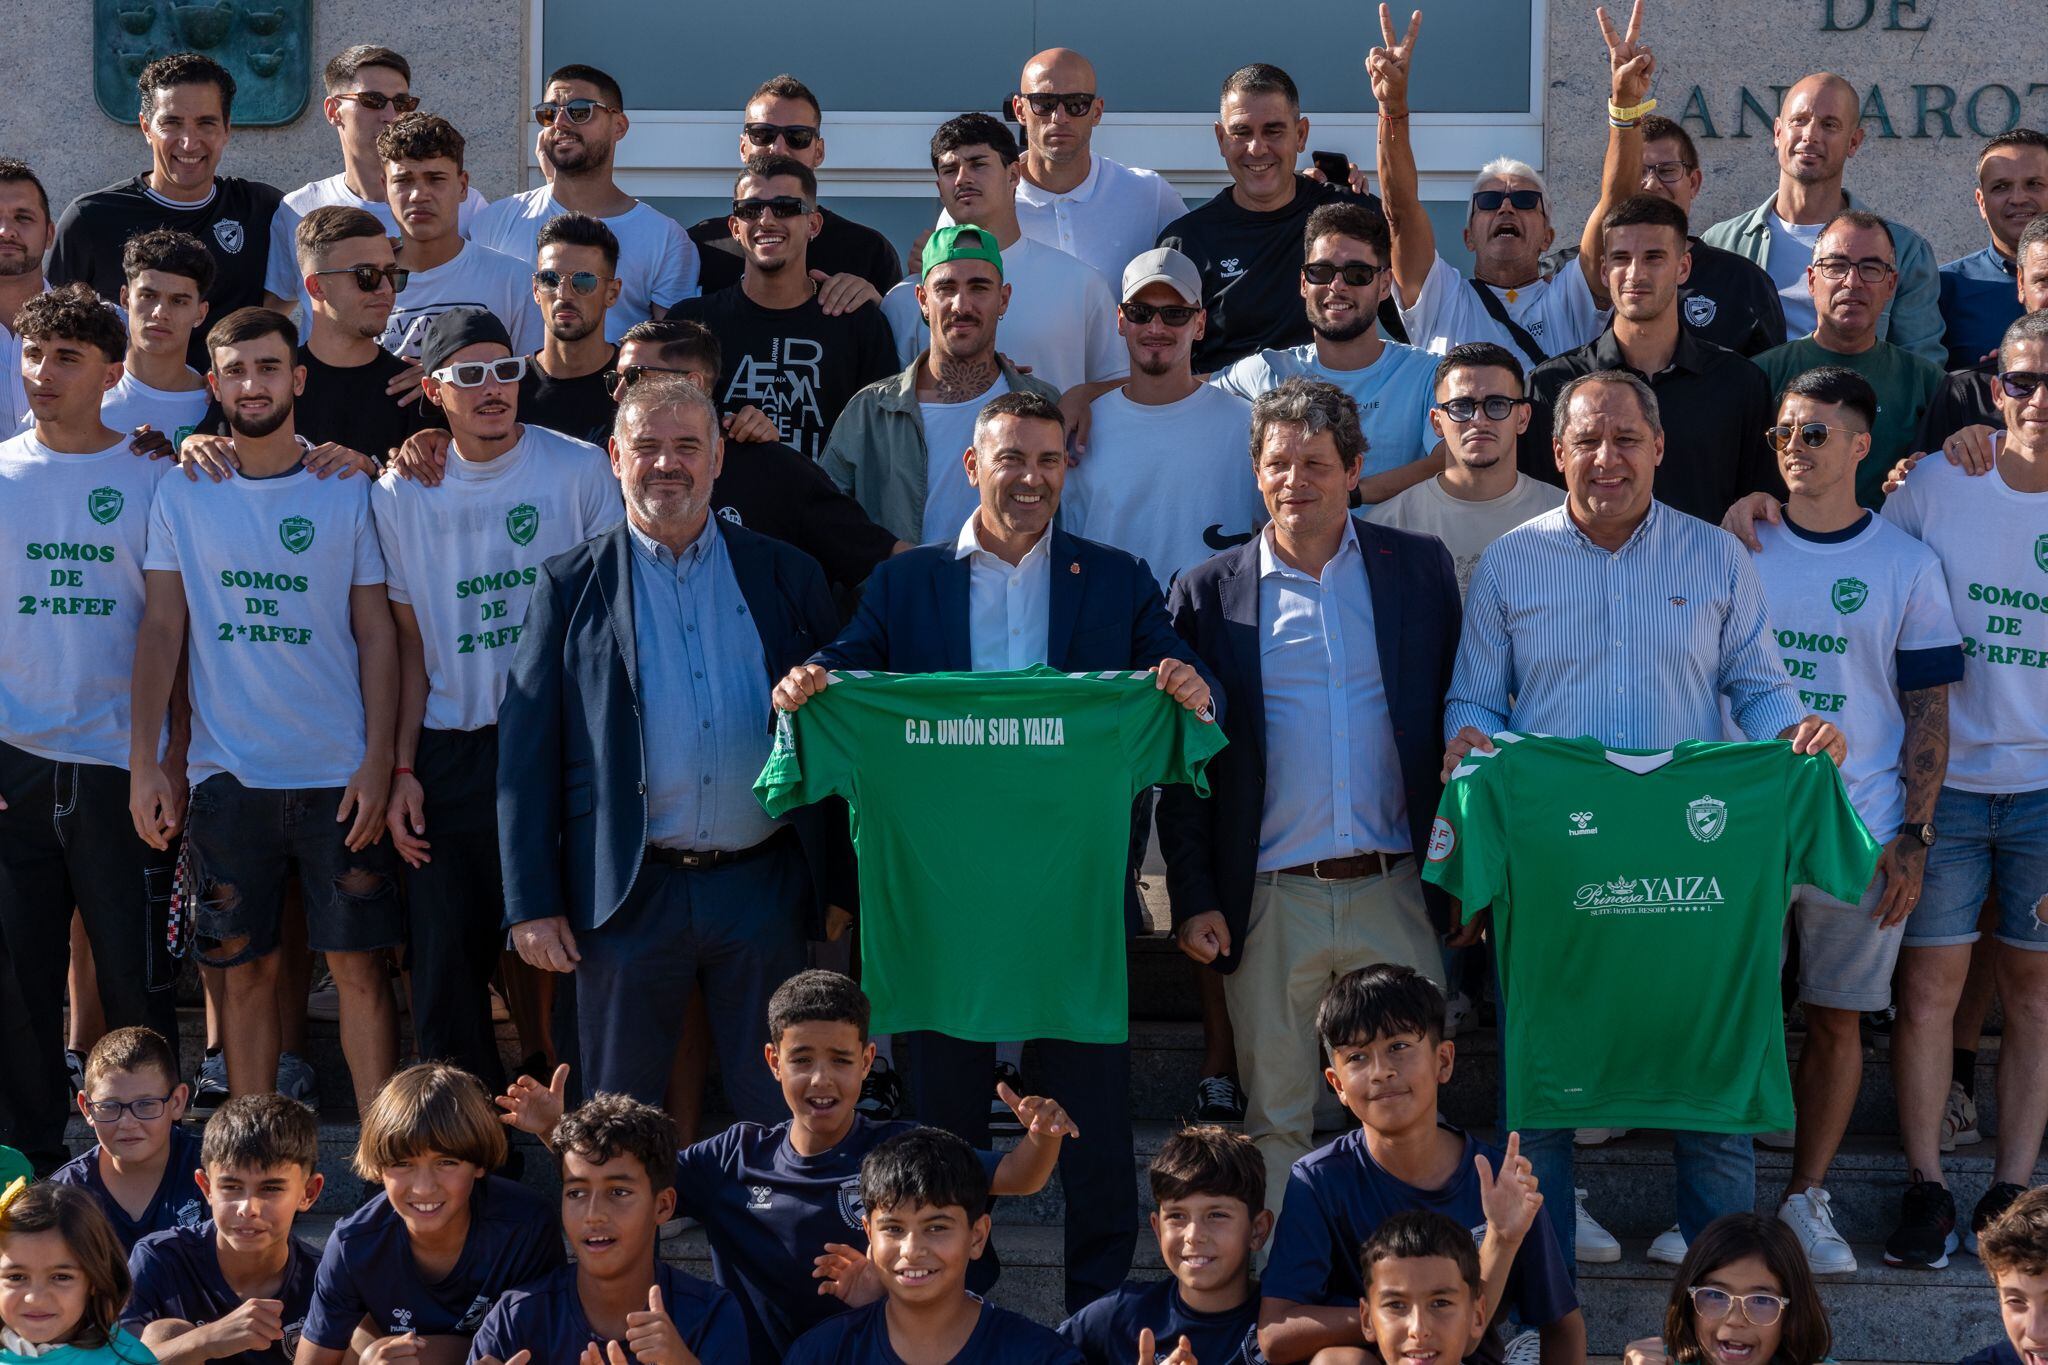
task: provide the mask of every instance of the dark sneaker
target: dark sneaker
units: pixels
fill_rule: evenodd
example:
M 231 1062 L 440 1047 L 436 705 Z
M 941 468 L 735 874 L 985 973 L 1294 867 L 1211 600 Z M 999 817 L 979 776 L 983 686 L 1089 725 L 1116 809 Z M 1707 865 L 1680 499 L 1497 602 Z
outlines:
M 905 1103 L 905 1089 L 902 1079 L 886 1061 L 878 1056 L 862 1086 L 856 1109 L 858 1113 L 874 1121 L 888 1121 L 899 1117 Z
M 1242 1123 L 1245 1117 L 1246 1095 L 1235 1079 L 1227 1075 L 1203 1077 L 1198 1083 L 1194 1116 L 1199 1121 L 1213 1123 Z
M 1977 1239 L 1981 1233 L 2027 1191 L 2025 1187 L 2017 1184 L 2000 1182 L 1994 1183 L 1974 1208 L 1969 1231 L 1965 1239 L 1965 1246 L 1974 1255 L 1977 1251 Z
M 993 1092 L 993 1085 L 1007 1083 L 1011 1090 L 1021 1097 L 1028 1094 L 1021 1073 L 1017 1067 L 1010 1063 L 998 1061 L 995 1066 L 990 1099 L 990 1130 L 992 1134 L 1011 1135 L 1021 1134 L 1024 1129 L 1015 1114 L 1003 1100 Z
M 227 1102 L 230 1096 L 224 1055 L 218 1047 L 206 1050 L 194 1084 L 189 1110 L 195 1116 L 209 1116 Z
M 1958 1248 L 1956 1205 L 1950 1191 L 1936 1182 L 1923 1179 L 1916 1169 L 1902 1199 L 1900 1223 L 1886 1241 L 1884 1259 L 1887 1265 L 1934 1269 L 1947 1267 L 1949 1254 Z

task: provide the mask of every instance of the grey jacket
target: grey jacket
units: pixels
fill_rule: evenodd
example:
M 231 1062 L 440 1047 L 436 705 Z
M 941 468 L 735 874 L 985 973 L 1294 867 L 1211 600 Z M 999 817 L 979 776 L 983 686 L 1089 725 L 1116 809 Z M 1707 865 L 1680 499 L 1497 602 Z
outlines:
M 1877 336 L 1938 365 L 1946 365 L 1945 324 L 1939 308 L 1940 287 L 1937 263 L 1930 244 L 1914 230 L 1887 217 L 1896 257 L 1897 287 L 1879 322 Z M 1769 216 L 1775 203 L 1775 193 L 1749 212 L 1713 225 L 1700 235 L 1707 244 L 1738 254 L 1767 270 L 1770 244 Z M 1844 204 L 1856 207 L 1845 190 Z
M 925 358 L 922 353 L 909 367 L 895 376 L 868 384 L 849 401 L 834 425 L 819 461 L 822 467 L 840 489 L 852 496 L 872 519 L 903 541 L 921 543 L 928 482 L 928 454 L 916 388 L 917 373 Z M 1011 392 L 1030 391 L 1057 403 L 1061 393 L 1050 385 L 1020 371 L 999 355 L 998 364 Z

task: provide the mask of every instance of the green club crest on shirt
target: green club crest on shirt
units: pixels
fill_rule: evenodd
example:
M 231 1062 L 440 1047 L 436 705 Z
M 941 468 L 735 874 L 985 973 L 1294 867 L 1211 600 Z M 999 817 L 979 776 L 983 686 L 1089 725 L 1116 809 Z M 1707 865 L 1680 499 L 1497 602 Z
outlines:
M 1687 820 L 1689 829 L 1695 839 L 1701 842 L 1713 842 L 1725 831 L 1727 820 L 1727 807 L 1724 801 L 1709 796 L 1692 800 L 1687 806 Z
M 1851 577 L 1836 580 L 1831 590 L 1831 602 L 1840 614 L 1854 614 L 1866 602 L 1868 595 L 1868 585 L 1860 579 Z
M 523 503 L 508 511 L 506 518 L 506 528 L 509 536 L 515 544 L 525 546 L 532 541 L 538 530 L 540 515 L 536 507 L 530 504 Z
M 2037 566 L 2048 573 L 2048 534 L 2043 534 L 2037 537 L 2034 549 Z
M 308 519 L 301 516 L 289 516 L 279 523 L 279 533 L 281 542 L 287 550 L 294 554 L 302 554 L 312 545 L 315 534 L 315 525 Z
M 88 493 L 88 511 L 96 523 L 103 525 L 112 523 L 121 513 L 125 500 L 122 491 L 112 487 L 99 487 Z

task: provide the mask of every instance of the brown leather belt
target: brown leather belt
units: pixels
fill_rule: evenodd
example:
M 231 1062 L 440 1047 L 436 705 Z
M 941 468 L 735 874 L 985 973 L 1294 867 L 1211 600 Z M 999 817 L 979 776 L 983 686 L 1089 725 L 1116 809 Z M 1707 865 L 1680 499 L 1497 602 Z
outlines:
M 752 846 L 735 851 L 708 850 L 704 851 L 675 849 L 651 845 L 644 846 L 643 861 L 678 869 L 701 870 L 725 866 L 751 859 L 770 851 L 790 833 L 790 827 L 784 826 L 768 838 Z
M 1320 860 L 1277 870 L 1284 875 L 1311 877 L 1323 881 L 1335 881 L 1390 874 L 1393 869 L 1411 857 L 1409 852 L 1383 852 L 1373 851 L 1340 858 Z

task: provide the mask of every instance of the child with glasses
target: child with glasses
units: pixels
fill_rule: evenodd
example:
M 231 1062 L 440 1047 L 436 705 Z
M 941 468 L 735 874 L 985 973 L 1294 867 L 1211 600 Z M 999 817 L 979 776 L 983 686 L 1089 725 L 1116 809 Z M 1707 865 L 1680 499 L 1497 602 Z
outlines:
M 1624 1352 L 1623 1365 L 1668 1365 L 1673 1361 L 1700 1362 L 1704 1365 L 1816 1365 L 1829 1358 L 1832 1342 L 1829 1320 L 1795 1232 L 1781 1221 L 1751 1213 L 1733 1213 L 1715 1220 L 1693 1241 L 1673 1283 L 1661 1335 L 1632 1342 Z
M 207 1219 L 206 1198 L 194 1179 L 202 1155 L 199 1135 L 177 1125 L 187 1109 L 188 1088 L 180 1082 L 175 1052 L 163 1036 L 145 1027 L 126 1027 L 107 1033 L 89 1053 L 78 1107 L 98 1138 L 95 1146 L 51 1174 L 50 1181 L 81 1187 L 105 1212 L 125 1253 L 146 1235 L 174 1228 L 197 1228 Z

